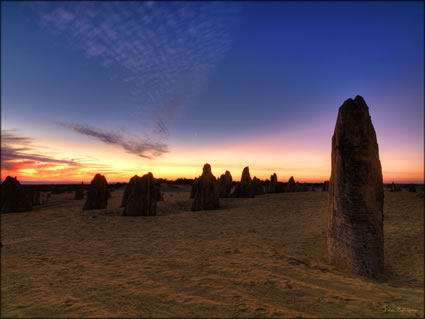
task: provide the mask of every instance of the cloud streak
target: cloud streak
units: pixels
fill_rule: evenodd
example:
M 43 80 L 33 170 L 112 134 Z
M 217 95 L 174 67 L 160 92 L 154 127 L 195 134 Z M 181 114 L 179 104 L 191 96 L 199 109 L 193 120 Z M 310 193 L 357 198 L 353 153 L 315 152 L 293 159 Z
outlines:
M 19 148 L 4 146 L 1 151 L 2 162 L 5 163 L 16 160 L 29 160 L 38 162 L 49 163 L 64 164 L 74 166 L 78 166 L 81 165 L 73 160 L 62 160 L 38 154 L 28 153 L 24 153 L 25 151 L 29 151 L 29 148 Z
M 32 138 L 20 135 L 18 131 L 14 130 L 2 130 L 1 135 L 1 163 L 2 177 L 9 175 L 24 177 L 24 179 L 31 178 L 55 180 L 62 180 L 65 178 L 74 178 L 78 176 L 88 179 L 96 172 L 107 172 L 116 173 L 107 165 L 96 163 L 96 161 L 88 158 L 82 159 L 73 159 L 61 158 L 52 153 L 40 152 L 41 147 L 36 145 L 36 141 Z
M 11 170 L 16 170 L 31 166 L 37 166 L 41 167 L 42 164 L 57 165 L 63 165 L 75 168 L 80 167 L 80 163 L 73 159 L 60 159 L 43 154 L 37 153 L 33 144 L 33 139 L 23 136 L 18 135 L 16 132 L 10 131 L 2 131 L 1 140 L 1 163 L 2 169 Z
M 143 158 L 152 159 L 168 152 L 168 148 L 167 144 L 159 142 L 154 142 L 147 138 L 144 139 L 131 137 L 128 133 L 117 131 L 109 131 L 91 126 L 73 123 L 57 123 L 83 135 L 92 137 L 107 144 L 119 146 L 127 152 L 133 154 L 135 154 Z

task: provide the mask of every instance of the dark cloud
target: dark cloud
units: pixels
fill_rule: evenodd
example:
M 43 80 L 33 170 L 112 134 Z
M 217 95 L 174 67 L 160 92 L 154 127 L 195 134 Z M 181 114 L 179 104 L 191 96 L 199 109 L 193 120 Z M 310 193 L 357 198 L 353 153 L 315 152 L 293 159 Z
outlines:
M 29 145 L 32 143 L 32 139 L 27 137 L 20 136 L 14 133 L 13 134 L 14 130 L 11 130 L 7 131 L 2 131 L 1 140 L 2 144 L 14 144 L 25 145 Z
M 143 158 L 152 159 L 168 152 L 168 145 L 160 142 L 154 142 L 147 138 L 138 138 L 130 137 L 129 134 L 119 131 L 108 131 L 87 125 L 72 123 L 64 123 L 58 122 L 58 124 L 71 129 L 81 134 L 95 138 L 107 144 L 115 145 L 119 146 L 129 153 L 135 154 Z M 167 132 L 165 125 L 162 129 Z
M 1 153 L 2 161 L 21 160 L 28 160 L 46 163 L 51 163 L 64 164 L 76 166 L 80 164 L 72 160 L 63 160 L 57 159 L 47 156 L 45 156 L 40 154 L 22 153 L 22 150 L 30 150 L 27 148 L 23 149 L 21 148 L 17 148 L 6 146 L 2 146 Z
M 167 126 L 164 120 L 160 119 L 158 119 L 156 123 L 156 127 L 154 131 L 154 132 L 160 136 L 165 137 L 163 138 L 168 138 L 170 134 Z
M 1 163 L 2 169 L 9 170 L 15 170 L 31 165 L 36 165 L 41 163 L 58 164 L 64 164 L 73 167 L 78 167 L 82 165 L 74 160 L 59 159 L 43 154 L 36 153 L 34 149 L 32 138 L 21 136 L 12 130 L 7 131 L 2 131 L 1 142 Z

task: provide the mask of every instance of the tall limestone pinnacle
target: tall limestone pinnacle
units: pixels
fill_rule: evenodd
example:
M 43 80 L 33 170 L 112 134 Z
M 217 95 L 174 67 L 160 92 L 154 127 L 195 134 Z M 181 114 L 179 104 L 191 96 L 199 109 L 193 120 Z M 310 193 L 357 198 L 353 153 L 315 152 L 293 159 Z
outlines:
M 212 173 L 210 164 L 206 163 L 203 167 L 203 171 L 202 175 L 198 178 L 197 182 L 193 184 L 194 199 L 192 207 L 192 211 L 209 210 L 219 209 L 219 188 L 218 183 L 215 177 Z
M 218 180 L 219 190 L 219 196 L 222 197 L 229 197 L 230 195 L 231 190 L 232 186 L 232 178 L 231 174 L 227 169 L 224 175 L 223 173 Z
M 328 253 L 330 262 L 347 268 L 356 273 L 371 277 L 375 277 L 384 270 L 384 246 L 383 217 L 384 192 L 382 172 L 376 135 L 372 122 L 367 104 L 361 96 L 356 96 L 354 100 L 350 98 L 340 107 L 332 141 L 332 151 L 331 160 L 332 166 L 329 187 L 328 244 Z
M 245 197 L 250 198 L 254 197 L 254 190 L 251 177 L 250 176 L 249 168 L 248 166 L 243 169 L 243 170 L 240 183 L 240 192 L 239 197 Z

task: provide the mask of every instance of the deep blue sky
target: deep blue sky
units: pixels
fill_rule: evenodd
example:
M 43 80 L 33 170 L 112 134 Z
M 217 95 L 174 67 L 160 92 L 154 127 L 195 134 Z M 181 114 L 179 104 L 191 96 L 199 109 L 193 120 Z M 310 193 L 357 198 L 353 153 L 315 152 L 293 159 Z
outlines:
M 2 2 L 2 123 L 4 128 L 49 130 L 60 136 L 69 136 L 70 128 L 65 125 L 87 125 L 107 131 L 123 129 L 133 136 L 149 136 L 157 139 L 159 120 L 168 130 L 170 143 L 215 144 L 230 137 L 243 139 L 290 130 L 314 123 L 322 123 L 327 130 L 317 142 L 327 146 L 335 121 L 338 108 L 346 98 L 362 95 L 369 105 L 378 136 L 388 145 L 392 142 L 423 148 L 424 24 L 424 2 L 283 2 L 220 2 L 215 4 L 202 2 L 123 3 L 107 4 L 99 2 L 26 3 Z M 100 28 L 100 33 L 88 35 L 94 28 Z M 83 133 L 79 138 L 93 138 Z M 66 123 L 61 126 L 52 122 Z

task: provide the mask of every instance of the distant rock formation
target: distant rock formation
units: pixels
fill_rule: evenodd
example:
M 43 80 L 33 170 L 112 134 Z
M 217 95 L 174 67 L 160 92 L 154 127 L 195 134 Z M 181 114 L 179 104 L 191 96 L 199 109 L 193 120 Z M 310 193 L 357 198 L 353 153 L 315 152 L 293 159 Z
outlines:
M 295 185 L 295 192 L 307 192 L 308 190 L 308 188 L 307 183 L 302 183 L 296 182 Z
M 329 188 L 329 181 L 324 181 L 322 188 L 322 192 L 328 192 Z
M 289 192 L 295 192 L 296 190 L 296 184 L 294 179 L 292 175 L 288 181 L 287 186 L 287 187 L 286 191 Z
M 219 209 L 219 194 L 218 183 L 216 179 L 212 173 L 210 164 L 205 164 L 203 168 L 203 172 L 195 185 L 194 190 L 194 199 L 192 207 L 192 211 L 209 210 Z
M 231 174 L 227 169 L 224 175 L 223 173 L 218 180 L 219 190 L 219 197 L 222 198 L 226 198 L 230 196 L 230 194 L 232 186 L 232 178 Z
M 41 199 L 40 194 L 41 196 L 40 190 L 33 186 L 31 186 L 25 190 L 30 198 L 31 198 L 32 204 L 34 206 L 42 205 L 41 204 Z
M 120 207 L 125 207 L 131 190 L 135 187 L 135 184 L 137 184 L 140 178 L 137 174 L 130 178 L 130 179 L 124 191 L 124 192 Z
M 263 185 L 262 184 L 261 180 L 257 178 L 254 175 L 254 178 L 252 180 L 252 184 L 254 195 L 260 195 L 265 194 L 265 190 Z
M 124 192 L 120 207 L 126 207 L 127 202 L 130 194 L 136 186 L 136 184 L 140 183 L 141 176 L 140 178 L 137 174 L 130 178 L 130 179 L 124 191 Z M 154 179 L 154 183 L 155 193 L 156 202 L 163 201 L 164 201 L 164 199 L 163 195 L 160 190 L 160 180 Z
M 392 182 L 390 191 L 393 192 L 401 192 L 401 188 L 398 184 L 397 186 L 394 182 Z
M 408 189 L 410 193 L 411 192 L 416 192 L 416 186 L 414 184 L 410 184 Z
M 190 199 L 194 199 L 195 198 L 195 194 L 197 187 L 198 182 L 198 178 L 195 178 L 192 183 L 191 191 L 190 195 Z
M 109 191 L 108 190 L 108 184 L 104 175 L 96 174 L 89 186 L 89 189 L 87 193 L 87 198 L 83 210 L 103 209 L 107 208 Z
M 84 183 L 82 182 L 80 186 L 76 189 L 74 196 L 74 200 L 80 200 L 84 199 Z
M 308 187 L 307 183 L 303 183 L 301 184 L 300 182 L 298 191 L 301 192 L 308 192 Z
M 136 175 L 131 178 L 127 187 L 127 199 L 125 203 L 125 207 L 123 212 L 123 216 L 156 216 L 156 212 L 158 193 L 152 173 L 149 172 L 141 177 Z
M 276 193 L 277 191 L 277 187 L 278 183 L 277 180 L 277 176 L 275 172 L 274 174 L 270 176 L 270 183 L 268 191 L 270 193 Z
M 250 176 L 249 167 L 245 167 L 243 170 L 241 178 L 240 186 L 239 197 L 251 198 L 254 197 L 254 191 L 252 181 Z
M 278 193 L 282 193 L 287 192 L 287 186 L 288 188 L 287 184 L 289 183 L 277 182 L 276 192 Z
M 230 196 L 232 198 L 238 198 L 240 193 L 240 182 L 237 182 L 237 183 L 233 185 L 231 189 Z
M 346 267 L 355 273 L 371 277 L 375 277 L 384 270 L 384 244 L 383 221 L 384 188 L 378 146 L 375 131 L 369 113 L 368 107 L 362 97 L 356 96 L 355 100 L 349 99 L 340 107 L 332 141 L 332 166 L 329 190 L 328 241 L 328 253 L 330 262 Z
M 18 212 L 23 212 L 32 210 L 32 194 L 29 194 L 19 182 L 16 177 L 14 179 L 8 175 L 1 185 L 1 213 Z

